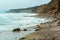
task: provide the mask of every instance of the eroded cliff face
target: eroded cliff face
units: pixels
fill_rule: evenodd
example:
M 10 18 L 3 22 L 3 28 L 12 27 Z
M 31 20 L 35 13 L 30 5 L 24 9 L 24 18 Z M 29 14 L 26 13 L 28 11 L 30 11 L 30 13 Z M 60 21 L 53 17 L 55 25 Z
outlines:
M 58 7 L 58 1 L 56 0 L 51 0 L 51 1 L 44 10 L 46 10 L 43 12 L 46 12 L 57 9 Z
M 60 0 L 51 0 L 51 2 L 45 5 L 38 7 L 35 11 L 36 13 L 40 13 L 40 14 L 44 13 L 45 14 L 49 14 L 49 17 L 51 15 L 56 18 L 60 19 L 59 17 L 60 15 Z
M 48 6 L 46 5 L 42 5 L 38 7 L 32 12 L 38 13 L 40 13 Z
M 51 2 L 45 5 L 39 7 L 35 10 L 38 14 L 41 10 L 42 13 L 46 13 L 52 10 L 58 9 L 58 1 L 60 0 L 51 0 Z

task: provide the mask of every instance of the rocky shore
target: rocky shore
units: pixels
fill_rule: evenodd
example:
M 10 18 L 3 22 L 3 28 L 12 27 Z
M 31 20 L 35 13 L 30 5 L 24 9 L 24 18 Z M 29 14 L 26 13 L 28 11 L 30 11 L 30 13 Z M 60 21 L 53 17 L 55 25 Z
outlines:
M 38 15 L 36 16 L 41 17 L 53 18 L 54 20 L 48 22 L 42 23 L 39 25 L 34 26 L 33 28 L 37 29 L 35 31 L 35 32 L 28 35 L 22 38 L 19 38 L 19 40 L 60 40 L 60 3 L 59 5 L 60 1 L 58 0 L 53 0 L 43 9 L 45 10 L 43 10 L 39 13 L 38 11 Z M 41 10 L 39 9 L 38 7 L 39 11 Z M 40 15 L 40 13 L 41 13 L 41 14 Z
M 60 40 L 60 33 L 59 35 L 60 31 L 60 20 L 56 19 L 52 20 L 54 21 L 50 21 L 48 22 L 42 23 L 39 25 L 38 25 L 31 27 L 36 29 L 35 32 L 28 35 L 22 38 L 19 38 L 19 40 Z
M 52 40 L 54 38 L 56 40 L 57 40 L 58 37 L 58 40 L 60 39 L 60 34 L 59 36 L 60 30 L 60 21 L 59 20 L 55 20 L 52 22 L 47 22 L 40 25 L 39 24 L 40 28 L 37 26 L 33 28 L 36 28 L 35 32 L 28 35 L 24 37 L 25 39 L 23 40 L 31 40 L 29 39 L 33 40 L 35 39 L 36 40 Z M 20 40 L 22 38 L 18 39 Z

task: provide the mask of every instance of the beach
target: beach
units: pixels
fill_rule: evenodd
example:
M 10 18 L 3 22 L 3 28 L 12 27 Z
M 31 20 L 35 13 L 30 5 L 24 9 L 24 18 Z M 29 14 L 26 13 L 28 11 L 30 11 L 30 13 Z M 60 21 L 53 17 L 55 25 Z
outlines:
M 34 33 L 32 33 L 24 37 L 25 39 L 22 40 L 60 40 L 60 34 L 59 33 L 60 33 L 60 20 L 58 20 L 58 19 L 53 17 L 52 18 L 48 16 L 47 17 L 52 19 L 53 18 L 53 20 L 52 21 L 48 21 L 48 22 L 42 23 L 40 25 L 33 26 L 32 28 L 34 28 L 36 29 Z M 45 17 L 40 15 L 41 17 Z M 22 38 L 18 39 L 21 40 Z M 46 16 L 45 16 L 46 17 Z
M 36 16 L 38 14 L 34 13 L 28 13 L 30 14 L 26 13 L 5 13 L 1 14 L 0 12 L 0 40 L 18 40 L 18 39 L 23 37 L 31 33 L 35 32 L 35 28 L 31 28 L 34 26 L 39 24 L 44 23 L 48 21 L 52 21 L 50 19 L 46 20 L 48 19 L 43 17 L 44 18 L 40 18 Z M 12 31 L 16 28 L 20 28 L 21 30 L 18 32 L 14 32 Z M 24 31 L 25 28 L 26 31 Z

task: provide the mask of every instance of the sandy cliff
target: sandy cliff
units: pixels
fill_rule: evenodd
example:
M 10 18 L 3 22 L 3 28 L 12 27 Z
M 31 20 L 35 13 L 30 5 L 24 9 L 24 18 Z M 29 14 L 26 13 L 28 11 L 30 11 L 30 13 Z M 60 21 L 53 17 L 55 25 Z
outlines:
M 49 14 L 49 16 L 51 16 L 55 18 L 57 17 L 59 17 L 60 14 L 60 0 L 51 0 L 51 2 L 45 5 L 39 7 L 37 7 L 35 11 L 36 13 L 40 13 L 40 14 Z M 48 15 L 47 16 L 48 16 Z
M 42 13 L 44 13 L 48 12 L 52 10 L 54 10 L 58 8 L 58 0 L 51 0 L 51 2 L 45 5 L 39 7 L 35 10 L 38 14 L 42 8 Z M 38 10 L 38 11 L 37 12 L 37 10 Z

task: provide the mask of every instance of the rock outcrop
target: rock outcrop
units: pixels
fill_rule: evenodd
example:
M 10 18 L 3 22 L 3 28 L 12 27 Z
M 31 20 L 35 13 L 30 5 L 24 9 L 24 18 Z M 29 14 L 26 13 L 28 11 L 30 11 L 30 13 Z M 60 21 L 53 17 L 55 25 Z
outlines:
M 59 8 L 59 2 L 60 4 L 59 0 L 51 0 L 51 2 L 42 6 L 41 6 L 36 9 L 36 12 L 40 13 L 39 12 L 42 13 L 47 13 L 48 12 Z M 40 12 L 41 8 L 43 10 Z M 38 10 L 38 11 L 37 12 L 37 10 Z
M 42 5 L 36 8 L 33 12 L 37 13 L 41 13 L 47 6 L 47 4 L 43 5 Z
M 47 6 L 44 10 L 44 12 L 47 12 L 55 9 L 58 8 L 58 1 L 56 0 L 50 0 L 52 1 L 48 4 L 47 5 Z
M 47 14 L 52 17 L 56 18 L 60 20 L 59 15 L 60 17 L 60 0 L 51 0 L 51 2 L 42 6 L 36 8 L 35 12 L 38 13 L 43 14 Z
M 19 32 L 20 30 L 20 28 L 16 28 L 11 31 L 15 32 Z

